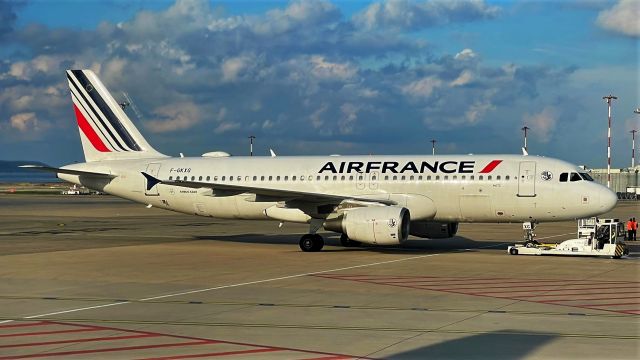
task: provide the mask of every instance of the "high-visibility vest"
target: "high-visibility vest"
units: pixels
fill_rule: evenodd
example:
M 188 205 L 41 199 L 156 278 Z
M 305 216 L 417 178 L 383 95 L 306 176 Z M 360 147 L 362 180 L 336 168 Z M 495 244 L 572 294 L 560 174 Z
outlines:
M 638 223 L 637 221 L 633 221 L 632 224 L 632 230 L 637 230 L 638 228 Z
M 634 224 L 630 219 L 627 223 L 627 230 L 634 230 Z

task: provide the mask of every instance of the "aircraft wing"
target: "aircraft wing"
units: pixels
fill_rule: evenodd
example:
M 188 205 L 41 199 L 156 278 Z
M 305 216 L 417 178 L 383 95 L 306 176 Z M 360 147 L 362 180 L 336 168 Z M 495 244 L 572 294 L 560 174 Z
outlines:
M 220 192 L 224 196 L 234 195 L 244 193 L 251 193 L 264 198 L 262 201 L 274 201 L 299 200 L 307 202 L 322 203 L 340 203 L 345 200 L 358 201 L 388 205 L 397 205 L 397 202 L 391 200 L 372 197 L 364 197 L 307 192 L 291 190 L 287 190 L 240 185 L 190 181 L 180 180 L 160 180 L 144 172 L 141 172 L 147 179 L 147 190 L 149 190 L 158 183 L 169 185 L 191 188 L 205 188 L 212 189 L 215 194 Z
M 68 174 L 83 176 L 87 176 L 105 178 L 112 179 L 118 176 L 110 174 L 76 170 L 68 169 L 37 165 L 21 165 L 20 168 L 25 168 L 39 171 Z

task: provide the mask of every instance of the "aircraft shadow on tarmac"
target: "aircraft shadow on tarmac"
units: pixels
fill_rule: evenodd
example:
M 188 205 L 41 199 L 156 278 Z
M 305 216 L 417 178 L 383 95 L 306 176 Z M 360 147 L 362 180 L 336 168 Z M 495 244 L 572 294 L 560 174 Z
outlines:
M 552 333 L 542 333 L 530 332 L 523 334 L 516 330 L 505 330 L 473 335 L 457 339 L 447 341 L 388 356 L 384 358 L 389 359 L 397 360 L 404 359 L 443 359 L 452 360 L 485 359 L 489 360 L 512 359 L 522 359 L 532 352 L 557 338 L 557 335 Z
M 356 247 L 342 247 L 338 236 L 324 232 L 325 245 L 341 247 L 338 250 L 326 247 L 322 251 L 376 251 L 386 253 L 430 253 L 446 251 L 474 251 L 474 249 L 498 250 L 503 251 L 507 249 L 508 244 L 503 241 L 476 241 L 463 237 L 458 236 L 447 239 L 410 239 L 402 245 L 386 246 L 363 245 Z M 192 237 L 195 240 L 202 240 L 256 244 L 269 244 L 293 246 L 298 244 L 301 234 L 265 234 L 247 233 L 249 234 L 225 235 L 201 235 Z

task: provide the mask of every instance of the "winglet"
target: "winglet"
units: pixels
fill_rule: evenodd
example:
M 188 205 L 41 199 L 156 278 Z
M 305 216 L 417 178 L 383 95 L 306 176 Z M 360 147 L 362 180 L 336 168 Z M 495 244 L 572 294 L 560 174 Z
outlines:
M 147 181 L 146 188 L 147 191 L 151 190 L 157 184 L 162 182 L 161 180 L 154 177 L 155 176 L 150 175 L 145 172 L 141 172 L 144 177 L 145 177 Z
M 275 157 L 277 156 L 275 152 L 271 149 L 269 149 L 271 157 Z
M 527 148 L 522 147 L 523 156 L 527 156 L 529 155 L 527 150 L 525 149 Z

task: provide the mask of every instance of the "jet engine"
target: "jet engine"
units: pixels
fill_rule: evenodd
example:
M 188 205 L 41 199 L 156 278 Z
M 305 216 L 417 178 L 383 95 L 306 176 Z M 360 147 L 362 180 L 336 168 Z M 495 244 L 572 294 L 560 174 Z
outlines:
M 426 238 L 436 239 L 441 238 L 448 238 L 453 237 L 457 233 L 458 227 L 458 222 L 447 222 L 425 221 L 418 221 L 416 222 L 411 222 L 410 227 L 410 234 L 417 237 Z
M 356 208 L 346 211 L 338 217 L 326 220 L 323 227 L 328 230 L 342 233 L 347 235 L 349 239 L 363 243 L 379 245 L 390 245 L 399 244 L 407 240 L 409 234 L 410 214 L 408 208 L 389 206 L 383 207 L 368 207 Z

